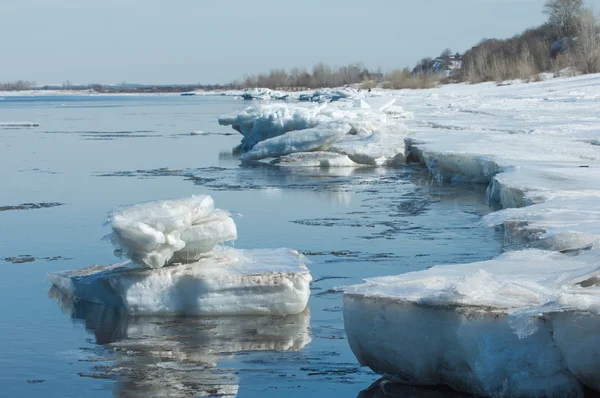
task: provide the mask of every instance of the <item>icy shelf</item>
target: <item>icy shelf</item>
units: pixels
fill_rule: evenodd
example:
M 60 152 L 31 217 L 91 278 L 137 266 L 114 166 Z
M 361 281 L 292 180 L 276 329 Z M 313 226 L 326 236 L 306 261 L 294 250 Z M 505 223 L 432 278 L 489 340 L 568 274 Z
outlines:
M 477 263 L 434 267 L 429 270 L 367 280 L 365 284 L 346 287 L 344 299 L 344 317 L 349 344 L 361 364 L 409 384 L 428 385 L 446 384 L 458 390 L 484 396 L 581 396 L 583 384 L 600 390 L 600 275 L 600 251 L 592 250 L 574 257 L 558 253 L 531 249 L 507 253 L 493 260 Z
M 251 315 L 284 315 L 301 313 L 306 308 L 310 292 L 309 286 L 312 279 L 306 265 L 306 258 L 296 251 L 288 249 L 241 250 L 223 247 L 208 256 L 190 264 L 179 264 L 156 269 L 149 269 L 133 263 L 122 263 L 104 266 L 94 266 L 75 271 L 58 272 L 49 275 L 50 281 L 64 294 L 77 299 L 123 309 L 130 314 Z

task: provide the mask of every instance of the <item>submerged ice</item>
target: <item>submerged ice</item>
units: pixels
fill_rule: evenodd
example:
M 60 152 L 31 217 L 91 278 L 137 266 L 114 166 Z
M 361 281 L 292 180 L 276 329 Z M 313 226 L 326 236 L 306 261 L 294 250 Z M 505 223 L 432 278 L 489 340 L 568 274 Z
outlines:
M 113 231 L 112 240 L 122 253 L 132 261 L 103 266 L 96 265 L 79 270 L 58 272 L 49 275 L 50 280 L 65 296 L 122 309 L 131 314 L 178 314 L 223 315 L 258 314 L 275 315 L 298 314 L 307 307 L 311 277 L 306 265 L 307 259 L 295 250 L 275 249 L 240 250 L 217 244 L 238 238 L 236 227 L 228 212 L 215 208 L 211 196 L 195 196 L 185 199 L 150 202 L 117 209 L 108 218 Z

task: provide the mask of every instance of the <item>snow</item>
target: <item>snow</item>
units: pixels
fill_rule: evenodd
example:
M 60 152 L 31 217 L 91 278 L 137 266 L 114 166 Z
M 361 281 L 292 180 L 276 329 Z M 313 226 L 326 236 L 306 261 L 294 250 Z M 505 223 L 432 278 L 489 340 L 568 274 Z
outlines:
M 405 157 L 421 163 L 440 181 L 483 183 L 488 185 L 488 201 L 503 208 L 483 218 L 481 222 L 504 229 L 506 252 L 493 260 L 473 264 L 445 265 L 414 273 L 367 280 L 364 284 L 345 288 L 344 305 L 345 326 L 351 348 L 361 363 L 379 372 L 411 384 L 422 385 L 446 384 L 457 390 L 484 396 L 582 396 L 583 385 L 600 391 L 600 334 L 600 172 L 600 148 L 596 144 L 600 135 L 600 75 L 587 75 L 571 78 L 560 78 L 529 84 L 516 82 L 503 86 L 488 83 L 476 85 L 447 85 L 438 89 L 393 91 L 373 90 L 372 96 L 397 96 L 397 101 L 385 109 L 391 129 L 395 120 L 405 124 Z M 407 112 L 396 119 L 390 118 L 397 103 Z M 390 140 L 382 140 L 381 148 L 397 146 Z
M 280 315 L 297 314 L 305 311 L 310 293 L 311 276 L 305 265 L 307 259 L 296 251 L 288 249 L 272 249 L 244 250 L 223 247 L 193 263 L 181 264 L 155 269 L 149 269 L 130 262 L 101 266 L 97 265 L 75 271 L 66 271 L 50 274 L 49 279 L 63 294 L 81 300 L 123 309 L 129 314 L 142 315 L 178 314 L 193 315 Z
M 184 199 L 159 201 L 151 202 L 118 208 L 108 217 L 108 222 L 111 226 L 113 231 L 111 239 L 116 248 L 121 251 L 123 255 L 137 263 L 153 268 L 160 268 L 174 260 L 179 261 L 194 261 L 213 249 L 217 243 L 238 239 L 236 227 L 228 212 L 214 208 L 214 200 L 209 196 L 202 195 Z

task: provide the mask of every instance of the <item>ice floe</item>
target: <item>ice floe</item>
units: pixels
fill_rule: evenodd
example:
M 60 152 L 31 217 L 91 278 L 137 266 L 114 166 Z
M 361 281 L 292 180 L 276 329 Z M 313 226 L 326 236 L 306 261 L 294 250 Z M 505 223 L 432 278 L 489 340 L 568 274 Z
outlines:
M 296 251 L 287 249 L 240 250 L 224 247 L 211 255 L 195 262 L 156 269 L 147 269 L 132 263 L 122 263 L 105 266 L 94 266 L 75 271 L 60 272 L 49 275 L 51 282 L 67 295 L 86 301 L 121 308 L 131 314 L 238 315 L 242 314 L 265 315 L 283 315 L 300 313 L 306 308 L 309 295 L 310 274 L 305 265 L 306 259 Z
M 575 257 L 553 252 L 531 249 L 506 253 L 493 260 L 477 263 L 434 267 L 425 271 L 394 276 L 369 279 L 362 285 L 345 288 L 344 314 L 349 343 L 360 362 L 382 373 L 390 374 L 412 384 L 436 385 L 447 384 L 456 389 L 484 396 L 577 396 L 581 391 L 579 380 L 594 388 L 600 387 L 599 336 L 597 332 L 600 321 L 600 257 L 596 251 L 589 251 Z M 588 356 L 585 363 L 571 352 L 584 350 L 596 353 Z M 560 329 L 560 341 L 555 341 L 556 327 Z
M 96 265 L 76 271 L 66 271 L 49 274 L 50 281 L 64 294 L 73 298 L 122 309 L 129 314 L 145 314 L 238 315 L 242 314 L 273 315 L 299 314 L 306 308 L 310 291 L 311 276 L 306 266 L 307 259 L 295 250 L 279 249 L 240 250 L 217 244 L 238 238 L 236 227 L 228 212 L 214 208 L 214 202 L 210 196 L 195 196 L 187 199 L 152 202 L 121 208 L 111 214 L 109 220 L 113 230 L 112 241 L 132 261 L 102 266 Z
M 241 161 L 259 160 L 270 157 L 276 157 L 298 152 L 323 151 L 328 149 L 337 141 L 347 134 L 350 129 L 349 124 L 339 123 L 330 123 L 311 128 L 291 131 L 281 135 L 258 142 L 251 150 L 241 155 Z
M 279 91 L 272 90 L 267 88 L 255 88 L 251 89 L 247 89 L 241 96 L 244 100 L 284 100 L 288 98 L 290 94 Z
M 346 155 L 356 163 L 379 166 L 403 163 L 405 159 L 405 146 L 404 142 L 407 132 L 400 117 L 394 112 L 386 113 L 394 106 L 398 113 L 402 108 L 394 104 L 397 99 L 383 96 L 360 98 L 345 98 L 333 103 L 311 104 L 271 104 L 249 107 L 236 114 L 219 117 L 219 124 L 231 126 L 243 135 L 241 148 L 244 153 L 241 160 L 255 160 L 267 157 L 275 157 L 297 152 L 312 151 L 322 152 L 331 147 L 330 151 Z M 323 155 L 325 166 L 328 155 Z M 323 146 L 322 141 L 326 135 L 327 140 Z M 342 127 L 347 129 L 341 132 Z

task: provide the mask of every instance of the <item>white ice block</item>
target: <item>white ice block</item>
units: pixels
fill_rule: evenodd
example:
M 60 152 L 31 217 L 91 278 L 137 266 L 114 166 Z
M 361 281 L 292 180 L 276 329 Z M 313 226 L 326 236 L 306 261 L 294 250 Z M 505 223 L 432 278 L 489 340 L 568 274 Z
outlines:
M 306 307 L 310 292 L 309 286 L 312 279 L 305 264 L 307 259 L 296 251 L 287 249 L 240 250 L 224 247 L 214 251 L 212 255 L 193 263 L 169 266 L 158 269 L 148 269 L 132 263 L 123 263 L 105 266 L 94 266 L 75 271 L 66 271 L 49 274 L 50 281 L 67 295 L 78 299 L 123 309 L 131 314 L 184 314 L 207 315 L 239 315 L 246 314 L 267 315 L 284 315 L 301 313 Z
M 600 321 L 600 251 L 595 249 L 573 256 L 552 252 L 531 249 L 504 254 L 493 260 L 470 264 L 436 266 L 425 271 L 367 280 L 365 284 L 345 288 L 344 305 L 345 326 L 350 346 L 360 362 L 383 374 L 388 374 L 411 384 L 425 385 L 446 384 L 459 390 L 484 396 L 581 396 L 583 384 L 597 389 L 600 378 L 600 350 L 597 327 Z
M 330 123 L 312 128 L 288 132 L 282 135 L 262 141 L 255 145 L 252 149 L 241 156 L 241 161 L 259 160 L 265 158 L 282 156 L 297 152 L 322 151 L 326 150 L 350 131 L 350 125 L 342 123 Z
M 111 238 L 112 242 L 127 257 L 138 263 L 154 268 L 159 268 L 173 261 L 195 261 L 199 255 L 210 251 L 218 243 L 237 239 L 237 232 L 235 224 L 227 212 L 214 208 L 214 200 L 209 196 L 203 195 L 177 200 L 169 200 L 150 202 L 119 208 L 112 213 L 108 219 L 113 231 Z

